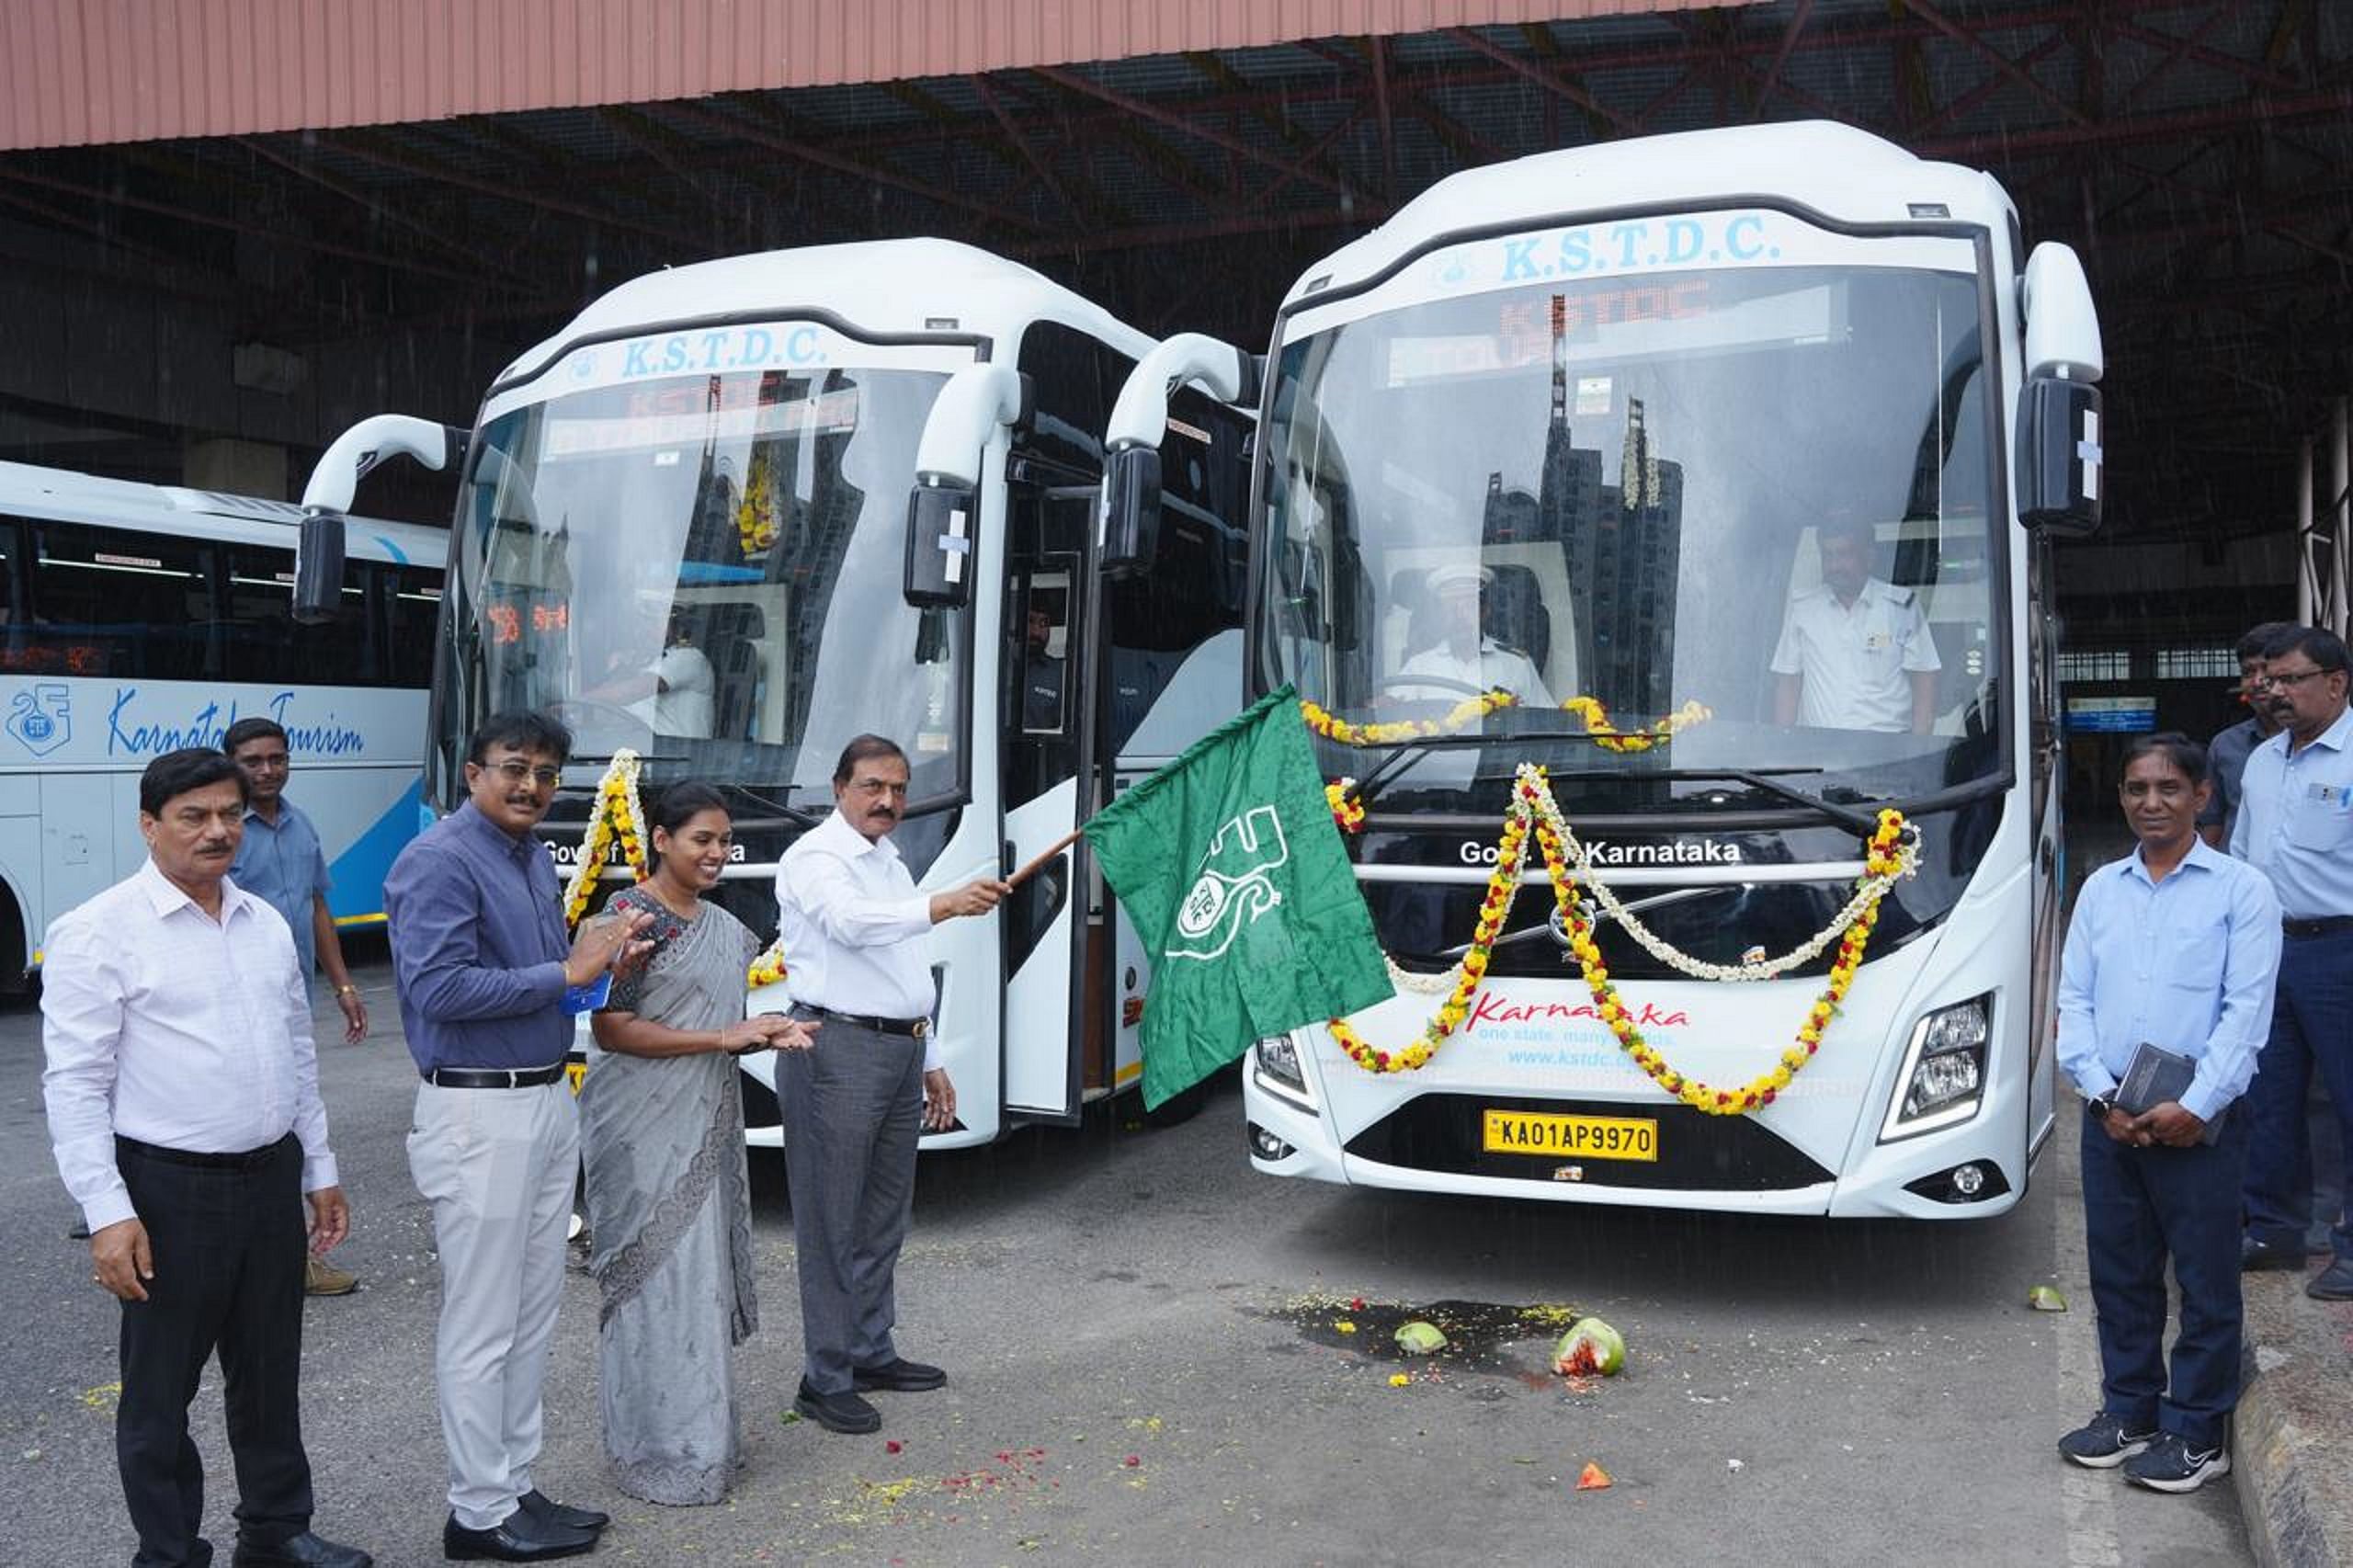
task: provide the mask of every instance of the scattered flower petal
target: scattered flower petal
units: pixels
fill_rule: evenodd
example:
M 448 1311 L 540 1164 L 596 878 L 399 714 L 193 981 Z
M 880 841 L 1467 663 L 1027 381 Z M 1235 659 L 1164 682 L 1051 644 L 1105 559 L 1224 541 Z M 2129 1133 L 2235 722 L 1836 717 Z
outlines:
M 1584 1466 L 1574 1484 L 1576 1490 L 1589 1490 L 1607 1489 L 1613 1485 L 1612 1478 L 1597 1463 L 1589 1460 Z

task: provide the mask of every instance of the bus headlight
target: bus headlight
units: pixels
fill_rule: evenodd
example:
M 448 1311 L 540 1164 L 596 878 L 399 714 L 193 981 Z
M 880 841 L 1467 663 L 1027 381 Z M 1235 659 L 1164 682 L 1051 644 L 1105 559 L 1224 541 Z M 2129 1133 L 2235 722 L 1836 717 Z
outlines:
M 1316 1108 L 1313 1096 L 1308 1088 L 1293 1036 L 1286 1034 L 1261 1038 L 1256 1044 L 1253 1058 L 1254 1081 L 1264 1090 L 1310 1112 Z
M 1982 1101 L 1990 1040 L 1990 993 L 1927 1013 L 1915 1027 L 1881 1136 L 1881 1142 L 1898 1140 L 1966 1121 L 1976 1114 Z

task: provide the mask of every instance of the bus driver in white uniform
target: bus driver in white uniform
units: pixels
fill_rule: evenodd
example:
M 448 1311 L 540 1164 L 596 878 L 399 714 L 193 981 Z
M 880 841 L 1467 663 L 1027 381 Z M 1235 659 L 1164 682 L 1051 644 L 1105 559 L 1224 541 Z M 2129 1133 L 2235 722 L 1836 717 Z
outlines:
M 1939 659 L 1915 592 L 1870 575 L 1877 532 L 1869 520 L 1842 515 L 1825 519 L 1817 527 L 1821 583 L 1791 597 L 1769 668 L 1776 674 L 1775 722 L 1779 724 L 1927 734 L 1934 722 Z
M 1392 695 L 1404 699 L 1456 702 L 1469 699 L 1473 694 L 1498 687 L 1516 696 L 1524 706 L 1552 707 L 1555 702 L 1531 662 L 1523 654 L 1481 634 L 1481 593 L 1495 578 L 1490 569 L 1472 563 L 1450 563 L 1431 570 L 1427 580 L 1439 609 L 1442 641 L 1406 658 L 1399 675 L 1440 676 L 1455 685 L 1418 687 L 1401 681 L 1392 687 Z

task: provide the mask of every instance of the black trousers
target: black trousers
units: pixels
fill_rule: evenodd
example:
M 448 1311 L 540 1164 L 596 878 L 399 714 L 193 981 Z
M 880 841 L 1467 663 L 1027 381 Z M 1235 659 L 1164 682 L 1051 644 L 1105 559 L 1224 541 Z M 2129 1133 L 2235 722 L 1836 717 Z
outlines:
M 217 1351 L 223 1378 L 226 1424 L 241 1499 L 235 1511 L 242 1533 L 257 1541 L 275 1541 L 308 1528 L 313 1509 L 311 1476 L 301 1436 L 298 1402 L 305 1238 L 300 1143 L 290 1135 L 238 1167 L 192 1165 L 144 1145 L 118 1140 L 118 1165 L 150 1241 L 155 1278 L 145 1282 L 150 1300 L 122 1303 L 119 1345 L 123 1390 L 117 1420 L 118 1459 L 130 1517 L 140 1540 L 133 1568 L 203 1568 L 211 1551 L 200 1536 L 204 1469 L 188 1430 L 188 1411 L 207 1359 Z

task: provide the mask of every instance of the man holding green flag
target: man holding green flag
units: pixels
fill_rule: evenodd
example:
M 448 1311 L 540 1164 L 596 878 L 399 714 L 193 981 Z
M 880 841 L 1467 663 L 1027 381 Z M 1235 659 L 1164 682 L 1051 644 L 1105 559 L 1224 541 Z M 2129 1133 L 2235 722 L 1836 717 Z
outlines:
M 1374 1005 L 1393 994 L 1370 919 L 1332 816 L 1292 687 L 1287 685 L 1262 699 L 1097 814 L 1083 830 L 1151 956 L 1154 976 L 1142 1023 L 1143 1096 L 1147 1108 L 1157 1106 L 1239 1056 L 1257 1039 Z

